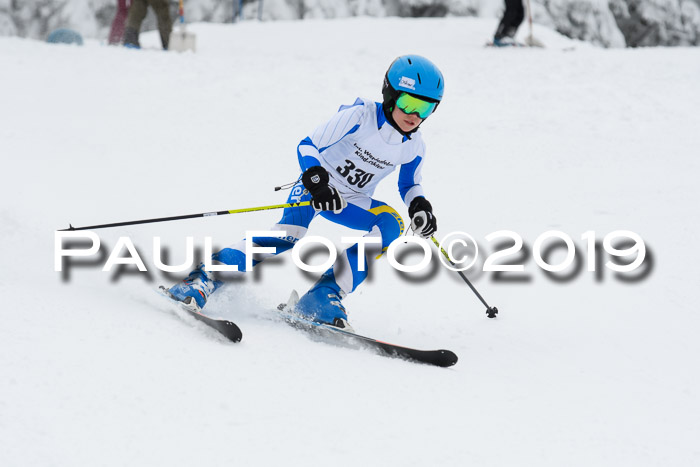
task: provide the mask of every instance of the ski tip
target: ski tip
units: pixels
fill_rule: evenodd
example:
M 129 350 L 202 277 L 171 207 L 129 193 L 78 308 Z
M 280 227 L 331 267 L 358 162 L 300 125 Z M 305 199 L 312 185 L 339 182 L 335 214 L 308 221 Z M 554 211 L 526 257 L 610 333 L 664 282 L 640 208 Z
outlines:
M 162 285 L 159 285 L 157 292 L 162 295 L 173 300 L 174 300 L 174 298 L 170 292 L 169 289 Z
M 288 305 L 295 306 L 297 302 L 298 304 L 299 299 L 299 295 L 297 291 L 294 289 L 293 289 L 290 295 L 289 299 L 287 303 Z
M 243 336 L 242 332 L 238 326 L 234 322 L 226 321 L 222 323 L 221 327 L 217 327 L 218 330 L 233 343 L 237 343 L 241 341 Z
M 279 304 L 277 308 L 280 311 L 289 311 L 294 309 L 299 300 L 299 296 L 296 290 L 293 289 L 287 302 Z
M 458 361 L 458 356 L 453 352 L 449 350 L 442 349 L 438 351 L 438 356 L 435 361 L 435 365 L 442 367 L 450 367 L 455 365 Z

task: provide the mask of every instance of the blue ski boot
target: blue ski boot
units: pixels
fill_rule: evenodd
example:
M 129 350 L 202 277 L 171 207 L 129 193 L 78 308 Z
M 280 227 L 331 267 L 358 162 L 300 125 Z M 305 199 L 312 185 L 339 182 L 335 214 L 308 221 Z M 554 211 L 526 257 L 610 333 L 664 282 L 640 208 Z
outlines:
M 201 263 L 186 279 L 166 290 L 171 296 L 171 297 L 181 302 L 194 311 L 202 309 L 206 303 L 210 295 L 222 285 L 223 281 L 214 280 L 211 275 L 204 268 L 204 264 Z
M 313 321 L 331 325 L 350 332 L 354 332 L 354 330 L 349 324 L 347 320 L 347 313 L 341 302 L 346 295 L 337 284 L 331 270 L 323 275 L 319 281 L 304 295 L 300 299 L 294 307 L 294 311 L 306 318 Z

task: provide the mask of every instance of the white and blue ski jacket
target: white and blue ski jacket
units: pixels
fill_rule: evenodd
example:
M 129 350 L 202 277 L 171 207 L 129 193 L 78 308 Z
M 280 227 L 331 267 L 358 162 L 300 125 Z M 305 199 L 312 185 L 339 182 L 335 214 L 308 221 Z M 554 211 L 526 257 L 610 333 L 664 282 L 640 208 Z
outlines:
M 381 103 L 358 98 L 352 106 L 341 106 L 337 114 L 326 123 L 320 126 L 299 144 L 297 154 L 302 171 L 319 164 L 329 172 L 331 184 L 344 194 L 364 195 L 371 198 L 379 182 L 400 166 L 398 186 L 403 201 L 408 206 L 415 197 L 424 195 L 421 185 L 421 171 L 425 155 L 425 145 L 419 131 L 412 133 L 410 140 L 392 127 L 385 117 Z

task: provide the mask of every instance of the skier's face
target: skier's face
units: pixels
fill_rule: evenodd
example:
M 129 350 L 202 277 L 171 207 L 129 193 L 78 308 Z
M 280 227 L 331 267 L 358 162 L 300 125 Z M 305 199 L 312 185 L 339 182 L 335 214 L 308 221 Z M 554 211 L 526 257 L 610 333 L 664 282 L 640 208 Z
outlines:
M 402 131 L 406 133 L 414 130 L 423 120 L 416 113 L 411 114 L 407 114 L 396 106 L 394 109 L 392 112 L 392 116 L 394 120 Z

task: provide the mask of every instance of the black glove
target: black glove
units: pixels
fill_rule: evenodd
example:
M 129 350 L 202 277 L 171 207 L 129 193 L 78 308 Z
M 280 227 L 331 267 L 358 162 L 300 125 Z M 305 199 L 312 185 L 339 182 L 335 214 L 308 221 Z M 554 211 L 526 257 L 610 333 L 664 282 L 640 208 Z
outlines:
M 312 196 L 311 204 L 314 209 L 318 211 L 327 210 L 332 210 L 335 214 L 339 214 L 348 204 L 345 200 L 335 188 L 329 185 L 329 176 L 327 171 L 321 166 L 313 166 L 306 170 L 302 176 L 302 183 Z
M 409 215 L 411 219 L 411 225 L 412 229 L 415 233 L 423 238 L 430 238 L 437 230 L 436 218 L 433 213 L 431 205 L 424 197 L 421 196 L 414 198 L 409 207 Z

